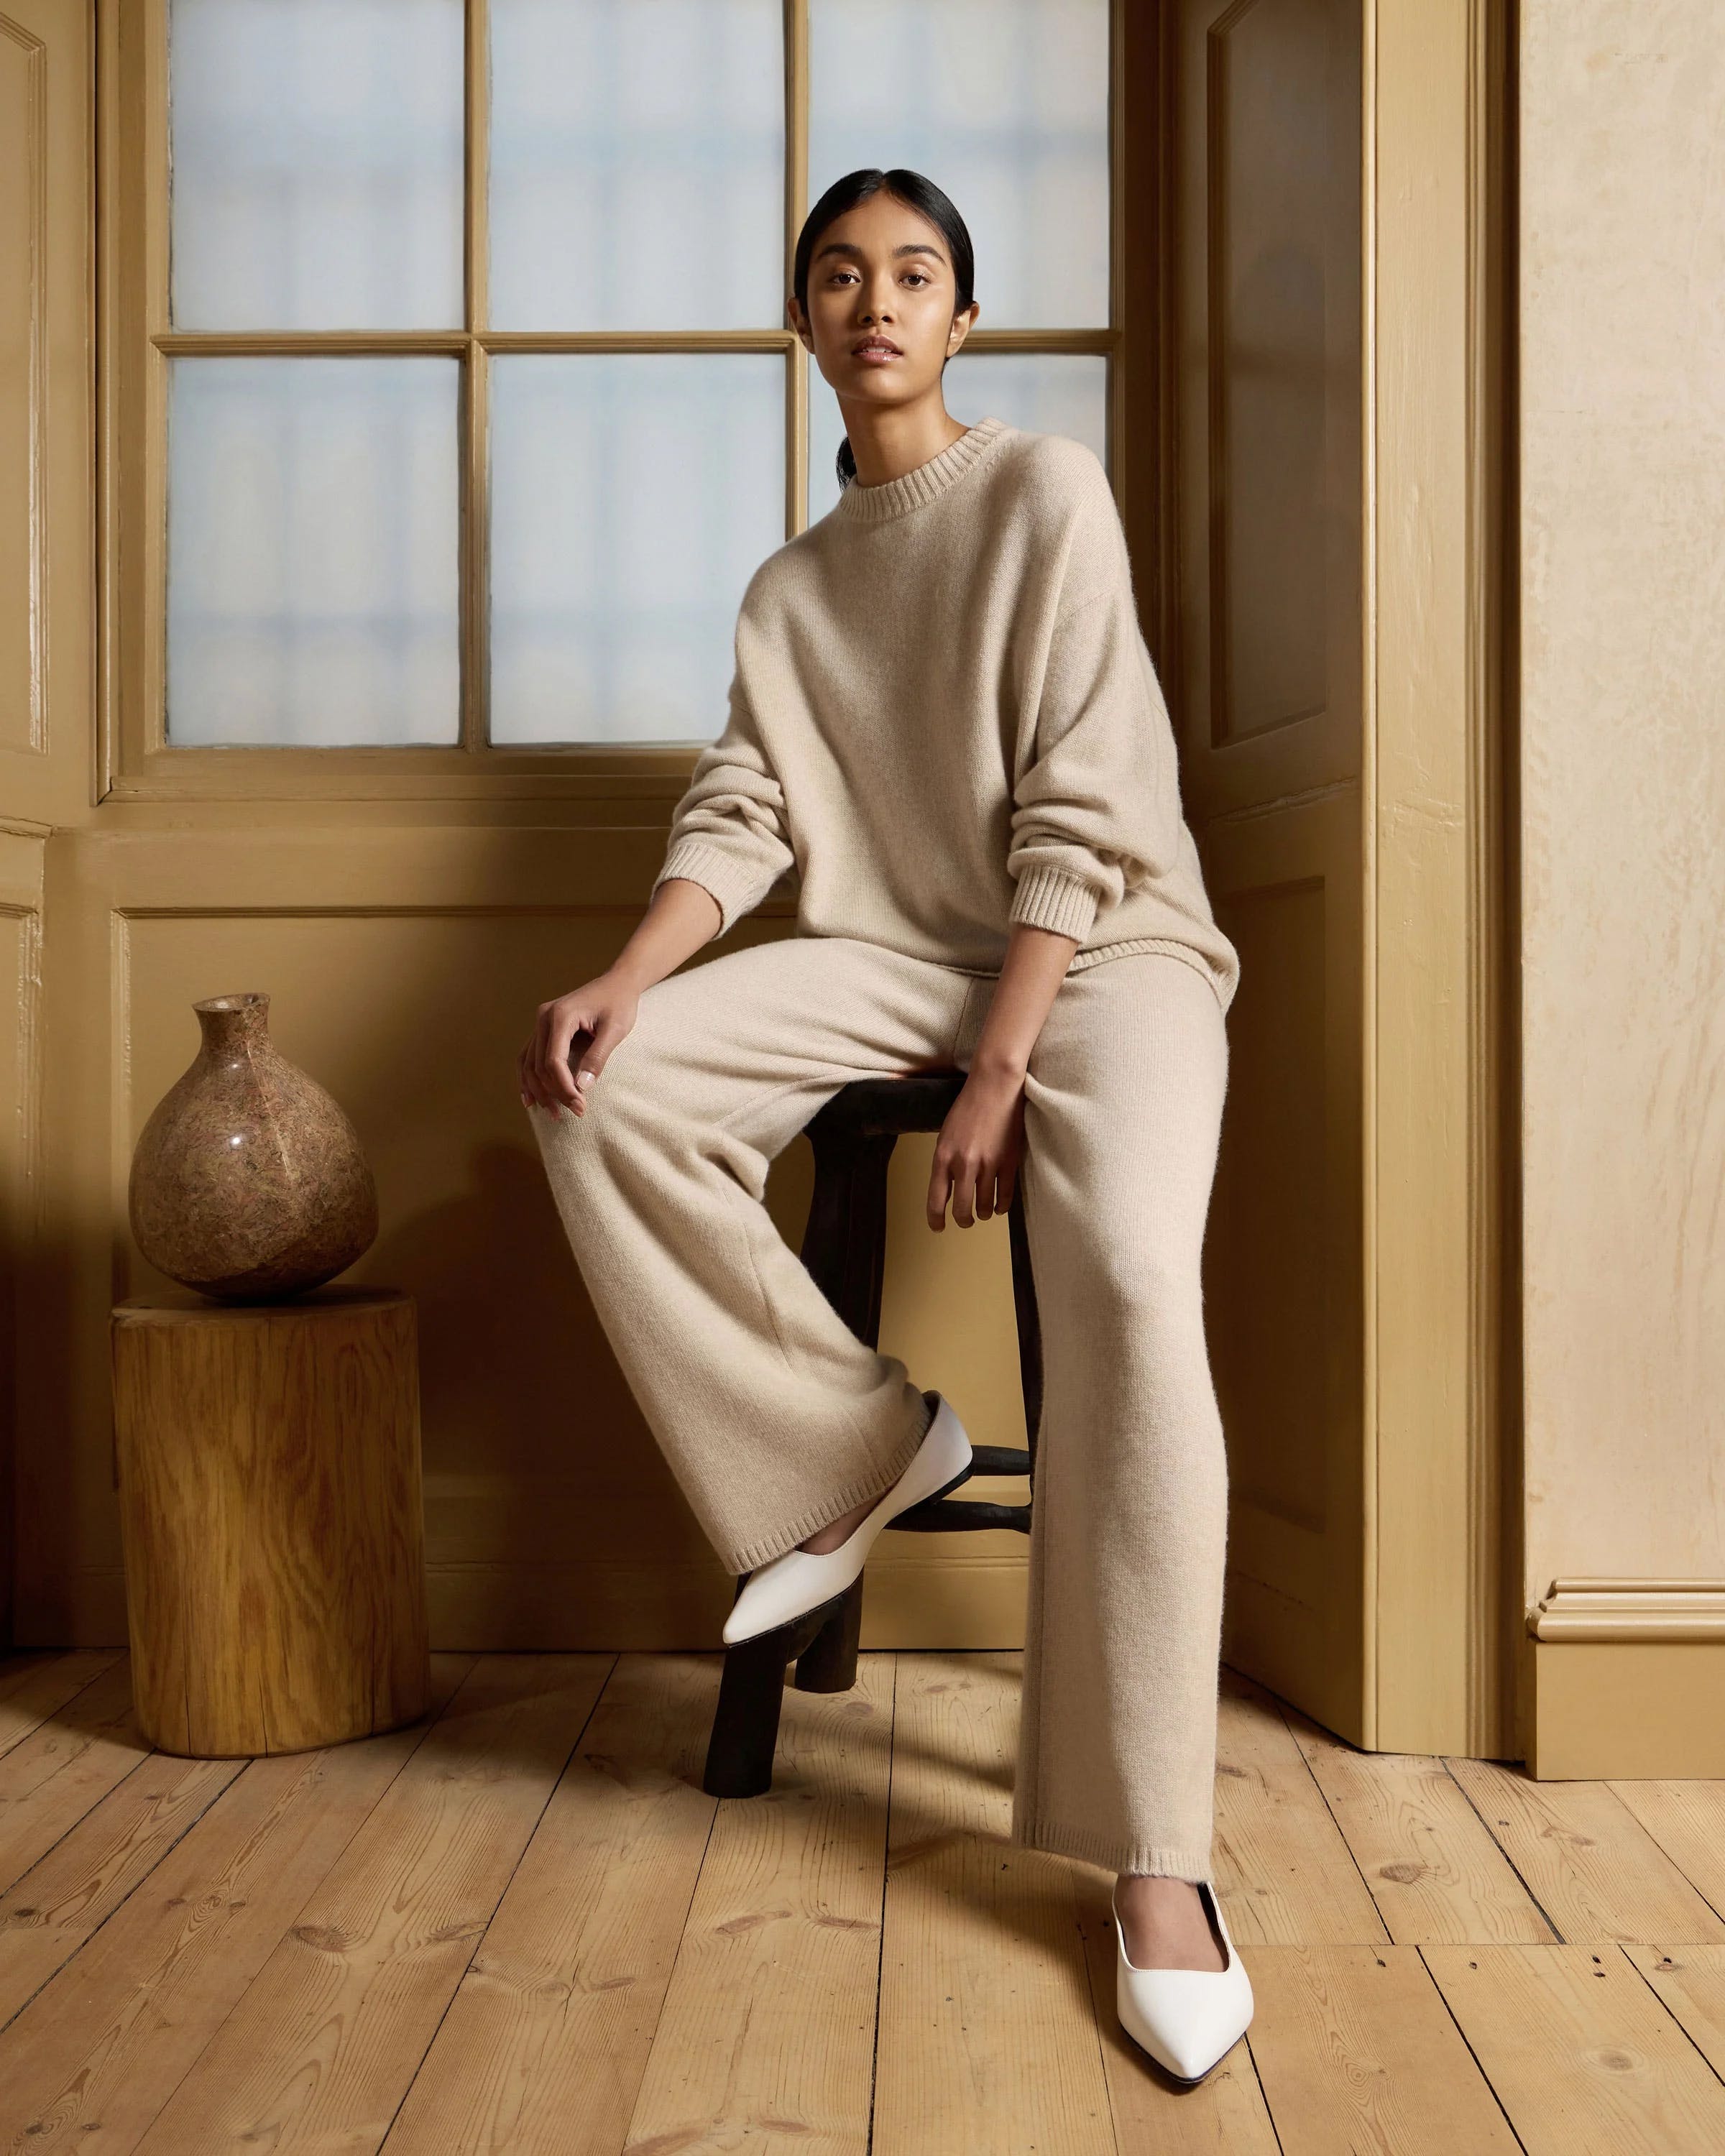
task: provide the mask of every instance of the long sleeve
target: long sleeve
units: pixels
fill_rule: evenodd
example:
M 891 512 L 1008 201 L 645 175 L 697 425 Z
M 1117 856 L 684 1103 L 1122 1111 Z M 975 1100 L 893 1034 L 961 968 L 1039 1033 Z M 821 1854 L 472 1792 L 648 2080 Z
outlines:
M 721 936 L 763 899 L 795 858 L 788 834 L 783 788 L 765 747 L 739 670 L 732 681 L 729 721 L 721 736 L 704 747 L 693 768 L 691 782 L 674 811 L 667 852 L 652 891 L 670 876 L 686 878 L 706 889 L 721 908 Z
M 1111 491 L 1103 505 L 1091 487 L 1080 509 L 1043 678 L 1032 761 L 1014 787 L 1008 868 L 1017 883 L 1009 917 L 1085 941 L 1098 916 L 1117 904 L 1127 891 L 1168 872 L 1178 859 L 1183 829 L 1175 743 L 1167 707 L 1138 623 L 1125 542 Z

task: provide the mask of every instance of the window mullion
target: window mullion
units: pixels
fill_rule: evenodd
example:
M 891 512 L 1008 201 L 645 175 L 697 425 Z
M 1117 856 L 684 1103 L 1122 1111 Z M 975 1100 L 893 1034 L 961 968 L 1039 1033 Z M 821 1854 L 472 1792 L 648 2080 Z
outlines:
M 790 292 L 796 245 L 808 209 L 808 151 L 809 95 L 807 0 L 784 0 L 783 34 L 786 72 L 784 290 Z M 809 390 L 808 353 L 793 333 L 788 350 L 786 470 L 788 536 L 799 533 L 808 525 Z
M 461 747 L 470 756 L 488 752 L 490 730 L 487 640 L 490 536 L 490 359 L 481 338 L 489 321 L 488 104 L 489 0 L 465 0 L 465 143 L 464 269 L 466 341 L 463 377 L 459 554 L 461 581 Z

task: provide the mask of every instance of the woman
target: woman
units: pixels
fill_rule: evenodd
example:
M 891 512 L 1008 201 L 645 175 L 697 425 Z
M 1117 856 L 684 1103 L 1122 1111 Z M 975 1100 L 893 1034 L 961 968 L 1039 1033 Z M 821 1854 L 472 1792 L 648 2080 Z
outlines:
M 1122 2023 L 1172 2073 L 1195 2080 L 1230 2049 L 1251 2016 L 1251 1991 L 1211 1892 L 1212 1812 L 1226 1512 L 1226 1457 L 1204 1333 L 1199 1260 L 1219 1138 L 1238 957 L 1214 924 L 1180 803 L 1173 736 L 1137 619 L 1124 535 L 1102 465 L 1073 440 L 947 415 L 940 377 L 977 317 L 968 234 L 947 197 L 914 172 L 860 170 L 827 191 L 800 234 L 788 318 L 838 397 L 847 426 L 838 506 L 760 565 L 741 603 L 727 728 L 697 758 L 645 916 L 606 973 L 542 1005 L 519 1072 L 554 1195 L 598 1314 L 680 1485 L 728 1570 L 749 1574 L 724 1630 L 727 1642 L 772 1628 L 842 1592 L 891 1517 L 968 1473 L 971 1445 L 950 1404 L 850 1332 L 775 1228 L 762 1204 L 769 1163 L 845 1081 L 932 1064 L 968 1074 L 937 1143 L 927 1214 L 936 1230 L 1004 1211 L 1020 1174 L 1043 1330 L 1044 1383 L 1012 1840 L 1112 1869 Z M 675 972 L 794 865 L 801 875 L 797 934 Z

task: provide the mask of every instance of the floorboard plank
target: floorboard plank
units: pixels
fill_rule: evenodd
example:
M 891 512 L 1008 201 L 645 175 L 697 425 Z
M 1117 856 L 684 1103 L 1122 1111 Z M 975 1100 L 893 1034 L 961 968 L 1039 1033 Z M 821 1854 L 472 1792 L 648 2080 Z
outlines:
M 0 1898 L 0 2025 L 8 2025 L 143 1885 L 167 1855 L 244 1774 L 249 1763 L 243 1759 L 193 1760 L 149 1753 L 114 1790 L 77 1821 Z
M 1389 1930 L 1274 1696 L 1224 1665 L 1219 1693 L 1214 1856 L 1218 1887 L 1236 1943 L 1388 1943 Z
M 1079 1866 L 1069 1860 L 1008 1843 L 1019 1697 L 1020 1652 L 901 1654 L 899 1659 L 873 2156 L 1106 2156 L 1117 2145 L 1077 1903 Z
M 1634 1816 L 1716 1914 L 1725 1916 L 1725 1781 L 1699 1779 L 1613 1781 L 1605 1785 Z
M 607 1654 L 497 1654 L 483 1658 L 376 1803 L 138 2145 L 144 2156 L 206 2156 L 215 2151 L 372 2150 L 380 2146 L 614 1664 Z
M 129 1656 L 122 1656 L 57 1712 L 0 1758 L 0 1887 L 10 1888 L 90 1810 L 151 1756 L 151 1748 L 138 1734 L 133 1710 Z
M 1576 1943 L 1725 1943 L 1725 1924 L 1609 1784 L 1571 1780 L 1534 1781 L 1517 1765 L 1455 1757 L 1445 1762 L 1563 1941 Z
M 1364 1753 L 1289 1707 L 1284 1717 L 1394 1943 L 1554 1943 L 1557 1935 L 1440 1756 Z
M 388 2156 L 453 2156 L 453 2152 L 509 2152 L 509 2156 L 618 2156 L 634 2109 L 717 1808 L 699 1787 L 723 1662 L 716 1655 L 623 1654 L 447 2013 L 387 2142 Z
M 34 2156 L 74 2146 L 82 2156 L 128 2156 L 308 1898 L 434 1722 L 424 1719 L 402 1730 L 317 1752 L 246 1761 L 174 1762 L 187 1770 L 234 1772 L 232 1781 L 69 1963 L 0 2036 L 0 2147 L 27 2146 Z M 434 1717 L 472 1666 L 473 1657 L 433 1656 Z M 132 1777 L 53 1853 L 53 1864 L 132 1793 Z
M 1625 1952 L 1611 1943 L 1592 1946 L 1429 1947 L 1420 1950 L 1530 2156 L 1715 2156 L 1725 2144 L 1725 2087 Z
M 124 1649 L 90 1649 L 61 1651 L 35 1650 L 8 1656 L 0 1665 L 0 1756 L 3 1756 L 61 1710 L 107 1671 L 126 1653 Z
M 1725 1947 L 1713 1945 L 1675 1946 L 1666 1948 L 1634 1944 L 1620 1947 L 1720 2078 L 1725 2082 Z
M 1339 2156 L 1339 2152 L 1394 2152 L 1394 2156 L 1516 2156 L 1517 2138 L 1415 1948 L 1384 1944 L 1264 1947 L 1249 1953 L 1256 2007 L 1247 2039 L 1270 2107 L 1283 2156 Z
M 892 1723 L 893 1656 L 880 1652 L 859 1656 L 857 1686 L 847 1694 L 810 1694 L 787 1686 L 773 1788 L 767 1794 L 719 1804 L 624 2145 L 631 2156 L 746 2148 L 755 2156 L 863 2156 L 867 2143 Z

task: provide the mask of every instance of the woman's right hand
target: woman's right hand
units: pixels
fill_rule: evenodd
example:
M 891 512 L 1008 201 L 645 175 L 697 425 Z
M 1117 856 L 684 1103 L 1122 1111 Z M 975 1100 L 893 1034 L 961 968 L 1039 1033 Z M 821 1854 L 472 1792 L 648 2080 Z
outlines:
M 586 1113 L 586 1094 L 603 1070 L 611 1052 L 635 1024 L 641 988 L 613 970 L 539 1007 L 536 1031 L 518 1057 L 523 1105 L 542 1106 L 557 1117 L 566 1106 L 578 1116 Z M 571 1050 L 578 1043 L 583 1043 L 577 1074 L 571 1074 Z

